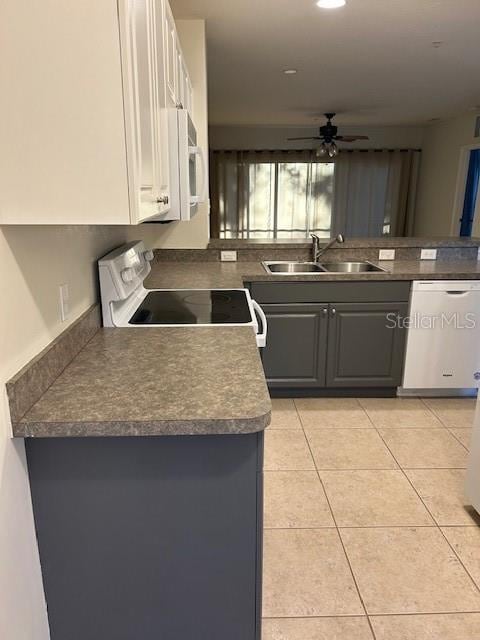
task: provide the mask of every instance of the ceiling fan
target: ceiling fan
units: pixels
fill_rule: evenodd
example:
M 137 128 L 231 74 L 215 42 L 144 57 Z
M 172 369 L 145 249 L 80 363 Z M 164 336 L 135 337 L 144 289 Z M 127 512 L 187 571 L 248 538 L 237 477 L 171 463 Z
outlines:
M 331 123 L 336 113 L 324 113 L 327 123 L 319 129 L 319 136 L 309 137 L 288 138 L 289 141 L 310 140 L 321 140 L 322 142 L 316 152 L 319 157 L 328 155 L 331 158 L 335 157 L 339 151 L 338 147 L 335 141 L 346 142 L 354 142 L 358 140 L 369 140 L 368 136 L 362 135 L 352 135 L 348 136 L 337 135 L 338 127 Z

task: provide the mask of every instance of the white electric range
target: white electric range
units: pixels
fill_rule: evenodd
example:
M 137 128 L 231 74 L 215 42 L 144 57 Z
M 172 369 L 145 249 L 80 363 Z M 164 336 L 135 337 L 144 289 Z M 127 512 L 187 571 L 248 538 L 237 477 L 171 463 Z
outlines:
M 153 252 L 146 249 L 143 241 L 134 241 L 118 248 L 99 260 L 99 269 L 103 322 L 104 327 L 127 327 L 134 328 L 157 327 L 226 327 L 251 326 L 255 333 L 258 347 L 266 347 L 267 323 L 263 309 L 251 298 L 249 290 L 244 288 L 226 289 L 146 289 L 143 284 L 151 269 L 150 263 L 153 259 Z M 256 313 L 260 317 L 262 329 L 260 333 Z

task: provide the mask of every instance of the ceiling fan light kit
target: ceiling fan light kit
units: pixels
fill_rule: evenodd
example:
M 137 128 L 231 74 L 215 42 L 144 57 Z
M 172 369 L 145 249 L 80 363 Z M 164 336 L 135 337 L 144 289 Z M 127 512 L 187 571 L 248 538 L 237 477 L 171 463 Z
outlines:
M 329 158 L 333 158 L 337 156 L 339 152 L 338 146 L 333 142 L 329 143 L 323 142 L 316 150 L 316 157 L 324 157 L 328 155 Z
M 359 140 L 369 140 L 368 136 L 362 135 L 353 135 L 347 136 L 337 135 L 339 128 L 331 123 L 336 113 L 330 112 L 324 114 L 328 122 L 324 126 L 320 127 L 318 136 L 288 138 L 289 141 L 321 140 L 322 144 L 317 148 L 316 153 L 317 157 L 328 156 L 332 158 L 338 155 L 339 151 L 336 141 L 345 142 L 347 143 Z
M 327 9 L 331 9 L 340 8 L 346 5 L 346 0 L 318 0 L 316 4 L 320 8 Z

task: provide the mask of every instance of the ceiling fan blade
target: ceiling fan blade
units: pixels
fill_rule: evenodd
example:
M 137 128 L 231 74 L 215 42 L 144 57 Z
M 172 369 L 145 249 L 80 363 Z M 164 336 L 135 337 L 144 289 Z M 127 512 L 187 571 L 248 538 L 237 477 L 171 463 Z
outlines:
M 320 140 L 323 138 L 317 137 L 298 137 L 294 138 L 287 138 L 287 140 L 291 141 L 310 140 Z
M 359 135 L 354 135 L 350 136 L 336 136 L 336 139 L 340 141 L 347 142 L 354 142 L 358 140 L 369 140 L 369 136 Z

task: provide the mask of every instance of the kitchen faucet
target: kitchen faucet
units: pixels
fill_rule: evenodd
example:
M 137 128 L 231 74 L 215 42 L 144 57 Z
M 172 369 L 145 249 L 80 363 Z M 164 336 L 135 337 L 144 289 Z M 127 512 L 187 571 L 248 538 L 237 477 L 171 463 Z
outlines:
M 312 254 L 313 262 L 317 262 L 322 255 L 331 247 L 337 242 L 340 243 L 345 243 L 345 238 L 343 234 L 339 234 L 334 238 L 329 241 L 324 247 L 320 247 L 321 239 L 317 234 L 311 234 L 312 240 Z

